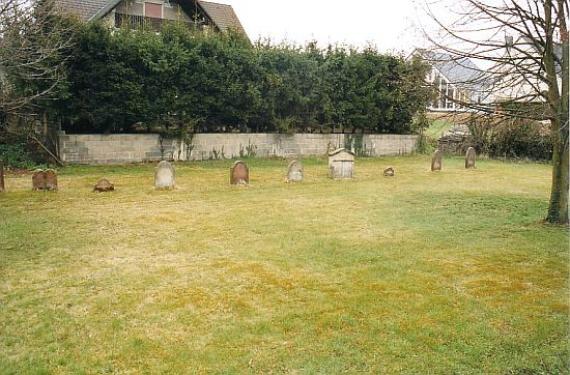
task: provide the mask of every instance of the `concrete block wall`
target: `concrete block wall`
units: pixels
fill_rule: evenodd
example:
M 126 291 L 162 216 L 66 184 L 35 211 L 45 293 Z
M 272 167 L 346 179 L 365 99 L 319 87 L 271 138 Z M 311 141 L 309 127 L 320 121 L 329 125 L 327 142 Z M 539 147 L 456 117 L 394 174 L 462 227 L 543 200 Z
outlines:
M 340 134 L 234 134 L 222 133 L 194 135 L 190 146 L 176 139 L 163 139 L 157 134 L 74 135 L 62 133 L 59 139 L 59 150 L 62 161 L 73 164 L 118 164 L 165 160 L 204 160 L 252 156 L 261 157 L 290 157 L 316 155 L 325 155 L 330 146 L 335 147 L 349 145 L 349 148 L 358 149 L 365 155 L 375 156 L 407 154 L 414 150 L 417 140 L 416 135 L 370 135 L 356 136 Z

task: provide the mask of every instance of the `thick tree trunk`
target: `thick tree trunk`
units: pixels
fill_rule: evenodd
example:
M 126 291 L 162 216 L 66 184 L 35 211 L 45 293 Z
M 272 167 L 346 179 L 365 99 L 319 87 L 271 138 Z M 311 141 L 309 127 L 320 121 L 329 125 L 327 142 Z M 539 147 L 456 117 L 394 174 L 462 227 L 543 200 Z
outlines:
M 550 223 L 561 224 L 567 224 L 569 221 L 568 207 L 569 185 L 569 158 L 568 137 L 561 137 L 558 133 L 554 138 L 553 158 L 552 162 L 553 166 L 551 194 L 549 203 L 548 214 L 546 221 Z

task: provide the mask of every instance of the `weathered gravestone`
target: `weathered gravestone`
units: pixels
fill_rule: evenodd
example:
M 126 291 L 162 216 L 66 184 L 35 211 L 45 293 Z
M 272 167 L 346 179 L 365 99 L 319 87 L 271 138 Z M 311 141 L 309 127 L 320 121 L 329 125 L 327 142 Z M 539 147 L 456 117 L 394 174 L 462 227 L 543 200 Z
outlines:
M 431 171 L 441 171 L 442 169 L 442 151 L 438 149 L 435 149 L 437 150 L 433 153 L 431 165 Z
M 0 193 L 5 191 L 4 174 L 4 166 L 3 162 L 0 162 Z
M 155 189 L 163 189 L 167 190 L 174 189 L 175 185 L 175 170 L 171 163 L 167 161 L 161 161 L 157 166 L 155 173 Z
M 103 178 L 104 179 L 100 179 L 94 187 L 94 191 L 97 192 L 107 192 L 114 191 L 114 184 L 113 184 L 109 181 L 107 179 Z
M 389 167 L 384 170 L 383 175 L 387 177 L 391 177 L 395 176 L 395 171 L 393 167 Z
M 301 162 L 296 160 L 294 160 L 289 164 L 288 168 L 287 177 L 287 182 L 299 182 L 303 181 L 304 174 L 304 170 Z
M 329 153 L 329 169 L 330 173 L 329 176 L 334 179 L 349 179 L 353 177 L 355 154 L 352 152 L 343 148 L 341 148 L 336 150 Z
M 465 168 L 469 169 L 471 168 L 475 168 L 476 158 L 476 152 L 474 148 L 473 147 L 469 147 L 466 153 L 465 162 Z
M 236 161 L 231 168 L 230 173 L 230 185 L 249 185 L 249 169 L 245 163 L 241 161 Z
M 42 191 L 58 191 L 57 173 L 53 170 L 49 169 L 47 170 L 37 170 L 33 173 L 32 178 L 32 189 L 35 191 L 43 190 Z

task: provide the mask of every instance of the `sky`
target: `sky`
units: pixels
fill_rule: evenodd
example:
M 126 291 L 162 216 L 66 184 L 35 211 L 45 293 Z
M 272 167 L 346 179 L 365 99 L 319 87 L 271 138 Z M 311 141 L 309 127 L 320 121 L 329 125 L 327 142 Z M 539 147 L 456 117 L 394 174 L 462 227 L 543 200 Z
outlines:
M 421 36 L 414 26 L 420 11 L 415 11 L 414 0 L 244 0 L 217 0 L 215 1 L 232 5 L 252 41 L 269 37 L 275 42 L 285 41 L 304 45 L 306 41 L 315 40 L 323 47 L 329 44 L 346 44 L 361 47 L 371 44 L 385 52 L 409 52 L 423 41 Z

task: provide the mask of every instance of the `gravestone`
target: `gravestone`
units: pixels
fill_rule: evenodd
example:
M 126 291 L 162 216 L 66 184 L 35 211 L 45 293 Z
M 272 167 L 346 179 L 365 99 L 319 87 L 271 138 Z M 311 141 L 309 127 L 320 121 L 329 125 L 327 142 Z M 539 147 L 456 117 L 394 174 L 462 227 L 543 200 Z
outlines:
M 54 191 L 58 190 L 57 173 L 53 170 L 50 169 L 46 170 L 37 170 L 33 172 L 32 179 L 32 189 L 35 191 L 43 190 L 41 191 Z
M 58 186 L 57 175 L 56 171 L 51 169 L 47 169 L 49 170 L 44 171 L 45 181 L 45 190 L 50 191 L 56 191 L 58 190 Z
M 437 150 L 433 153 L 431 165 L 431 171 L 441 171 L 442 169 L 442 156 L 443 152 L 438 149 L 435 149 Z
M 5 191 L 4 174 L 4 166 L 3 162 L 0 162 L 0 193 Z
M 466 169 L 475 168 L 476 158 L 476 152 L 474 148 L 473 147 L 469 147 L 466 153 L 465 162 L 465 167 Z
M 100 179 L 94 187 L 94 191 L 97 192 L 107 192 L 114 191 L 114 184 L 113 184 L 109 181 L 107 179 L 103 178 L 104 179 Z
M 45 172 L 42 170 L 37 170 L 33 172 L 32 177 L 32 188 L 34 191 L 43 190 L 45 189 Z
M 395 176 L 395 172 L 394 168 L 390 167 L 389 167 L 384 170 L 383 175 L 387 177 L 391 177 Z
M 343 148 L 341 148 L 329 153 L 329 176 L 334 179 L 350 179 L 353 177 L 355 154 L 352 152 Z
M 175 185 L 175 170 L 171 163 L 167 161 L 161 161 L 157 166 L 155 173 L 155 189 L 162 189 L 169 190 L 174 189 Z
M 230 185 L 249 185 L 249 169 L 245 163 L 241 161 L 236 161 L 231 168 L 230 173 Z
M 299 182 L 303 181 L 304 174 L 304 170 L 301 162 L 297 161 L 298 160 L 294 160 L 289 164 L 288 169 L 287 178 L 287 182 Z

